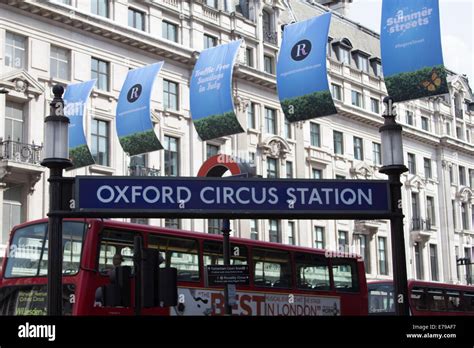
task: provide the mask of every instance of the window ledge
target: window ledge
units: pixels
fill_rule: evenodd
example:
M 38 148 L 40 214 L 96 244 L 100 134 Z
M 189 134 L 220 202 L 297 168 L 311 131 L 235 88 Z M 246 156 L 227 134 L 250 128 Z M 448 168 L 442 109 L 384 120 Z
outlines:
M 259 130 L 255 128 L 247 128 L 247 132 L 253 134 L 257 135 L 259 134 Z
M 108 99 L 110 102 L 119 100 L 118 99 L 118 97 L 109 91 L 100 90 L 95 87 L 94 87 L 92 91 L 91 96 L 95 98 L 99 96 L 102 97 L 108 98 Z
M 180 121 L 183 117 L 185 119 L 189 119 L 190 117 L 189 115 L 179 110 L 167 109 L 162 109 L 161 111 L 164 117 L 165 116 L 173 116 L 179 119 Z
M 97 164 L 94 164 L 89 167 L 90 172 L 92 172 L 100 174 L 111 175 L 115 174 L 115 169 L 111 167 Z

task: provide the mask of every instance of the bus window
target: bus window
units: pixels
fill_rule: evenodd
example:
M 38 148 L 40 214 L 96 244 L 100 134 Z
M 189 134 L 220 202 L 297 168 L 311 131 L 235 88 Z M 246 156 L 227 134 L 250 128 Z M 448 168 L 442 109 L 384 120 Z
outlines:
M 114 267 L 113 261 L 114 255 L 122 255 L 122 260 L 120 266 L 128 266 L 132 267 L 132 273 L 133 271 L 133 246 L 136 233 L 116 230 L 102 230 L 101 237 L 99 259 L 99 273 L 108 274 Z
M 460 293 L 461 292 L 448 290 L 446 293 L 447 299 L 447 307 L 448 311 L 462 311 L 462 307 L 460 305 Z
M 47 256 L 48 252 L 47 229 L 47 224 L 42 223 L 27 226 L 23 228 L 16 230 L 11 243 L 4 275 L 7 278 L 20 277 L 47 276 Z M 64 257 L 63 262 L 63 273 L 69 275 L 76 274 L 79 269 L 83 240 L 86 229 L 86 224 L 79 222 L 63 222 L 63 253 Z
M 411 297 L 413 303 L 416 310 L 427 310 L 428 308 L 427 301 L 427 297 L 423 289 L 421 288 L 415 288 L 415 286 L 412 290 Z
M 474 292 L 464 292 L 463 295 L 463 307 L 464 311 L 474 311 Z
M 340 258 L 342 259 L 332 259 L 332 267 L 333 271 L 334 285 L 337 291 L 355 292 L 359 291 L 359 283 L 357 269 L 356 261 L 354 260 Z
M 445 297 L 442 290 L 440 289 L 431 289 L 427 291 L 427 295 L 428 307 L 430 311 L 445 311 L 446 309 Z
M 291 265 L 290 256 L 288 252 L 265 249 L 255 248 L 253 250 L 254 274 L 254 285 L 258 286 L 280 288 L 291 288 Z
M 200 278 L 199 275 L 199 262 L 197 241 L 192 239 L 179 238 L 163 236 L 149 235 L 148 247 L 160 250 L 165 261 L 159 267 L 172 267 L 177 268 L 177 273 L 178 281 L 198 282 Z
M 295 253 L 295 259 L 297 275 L 297 286 L 299 289 L 328 290 L 330 289 L 330 282 L 329 269 L 327 260 L 324 256 L 300 253 Z
M 391 284 L 371 284 L 368 289 L 369 305 L 369 313 L 395 313 L 393 287 Z
M 223 246 L 222 242 L 208 241 L 204 241 L 203 246 L 203 252 L 204 266 L 211 265 L 223 265 Z M 231 256 L 230 263 L 232 265 L 247 265 L 247 247 L 241 245 L 231 244 L 230 249 Z

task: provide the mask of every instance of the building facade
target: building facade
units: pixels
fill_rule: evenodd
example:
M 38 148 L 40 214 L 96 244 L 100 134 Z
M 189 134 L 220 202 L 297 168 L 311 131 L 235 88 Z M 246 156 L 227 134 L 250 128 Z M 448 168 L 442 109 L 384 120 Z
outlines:
M 96 78 L 97 83 L 88 102 L 85 130 L 96 164 L 88 167 L 70 171 L 65 175 L 152 175 L 195 176 L 200 166 L 208 157 L 218 153 L 230 154 L 254 163 L 258 174 L 264 177 L 344 179 L 386 179 L 379 171 L 381 164 L 381 149 L 378 129 L 382 124 L 382 100 L 386 95 L 380 60 L 379 35 L 341 15 L 350 1 L 206 0 L 158 0 L 154 1 L 100 0 L 24 1 L 0 0 L 0 214 L 2 221 L 1 245 L 5 247 L 11 227 L 22 222 L 45 217 L 48 210 L 47 170 L 41 166 L 44 116 L 48 115 L 53 85 L 74 83 Z M 404 223 L 409 278 L 466 284 L 466 269 L 456 266 L 456 258 L 474 255 L 474 145 L 471 133 L 474 126 L 473 96 L 466 77 L 452 72 L 449 77 L 450 95 L 401 103 L 397 106 L 398 120 L 403 125 L 405 160 L 410 171 L 402 176 Z M 316 16 L 329 9 L 321 4 L 335 6 L 327 54 L 327 64 L 331 90 L 339 111 L 337 115 L 292 124 L 286 123 L 277 98 L 275 70 L 282 25 Z M 368 279 L 390 279 L 392 272 L 389 222 L 374 220 L 339 221 L 305 220 L 237 220 L 232 222 L 233 236 L 357 253 L 364 257 Z M 200 50 L 236 39 L 245 40 L 234 71 L 234 103 L 245 133 L 202 142 L 194 130 L 189 109 L 189 80 Z M 128 70 L 152 63 L 164 60 L 164 67 L 156 81 L 152 99 L 152 120 L 164 150 L 130 158 L 122 151 L 115 130 L 115 110 L 119 93 Z M 132 219 L 133 222 L 219 234 L 219 219 Z

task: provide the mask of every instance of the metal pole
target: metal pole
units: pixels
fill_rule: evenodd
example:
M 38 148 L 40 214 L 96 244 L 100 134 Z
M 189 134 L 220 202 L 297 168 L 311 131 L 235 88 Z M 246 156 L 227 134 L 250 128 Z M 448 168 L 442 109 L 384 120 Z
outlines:
M 223 251 L 224 265 L 229 266 L 230 264 L 230 231 L 231 233 L 230 224 L 230 219 L 223 219 L 222 222 L 223 244 Z M 224 297 L 225 315 L 232 315 L 232 308 L 230 304 L 229 293 L 228 285 L 226 284 L 224 288 Z
M 137 316 L 141 315 L 142 301 L 142 257 L 143 259 L 142 250 L 143 245 L 142 242 L 142 238 L 139 236 L 135 236 L 134 241 L 134 255 L 135 277 L 135 287 L 134 291 L 135 291 L 134 295 L 135 303 L 135 315 Z
M 58 316 L 62 315 L 62 217 L 51 212 L 56 212 L 61 210 L 62 194 L 62 186 L 61 182 L 63 168 L 50 168 L 50 176 L 48 180 L 50 184 L 50 214 L 48 214 L 48 264 L 47 303 L 47 314 L 51 316 Z
M 405 246 L 403 223 L 402 203 L 401 190 L 402 185 L 400 179 L 400 173 L 390 173 L 389 176 L 391 196 L 392 216 L 390 219 L 391 229 L 392 256 L 393 270 L 394 296 L 396 315 L 401 316 L 409 316 L 409 306 L 408 287 L 406 261 Z

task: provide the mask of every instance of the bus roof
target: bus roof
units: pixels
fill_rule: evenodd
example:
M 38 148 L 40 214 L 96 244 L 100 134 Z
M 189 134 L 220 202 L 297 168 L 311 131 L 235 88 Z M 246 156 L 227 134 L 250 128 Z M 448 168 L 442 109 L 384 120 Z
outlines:
M 423 287 L 444 288 L 463 290 L 474 291 L 474 285 L 466 285 L 447 283 L 433 282 L 416 280 L 410 279 L 408 282 L 408 286 L 411 287 L 418 286 Z M 390 279 L 386 280 L 381 280 L 367 281 L 368 286 L 372 285 L 383 284 L 391 284 L 394 282 Z

